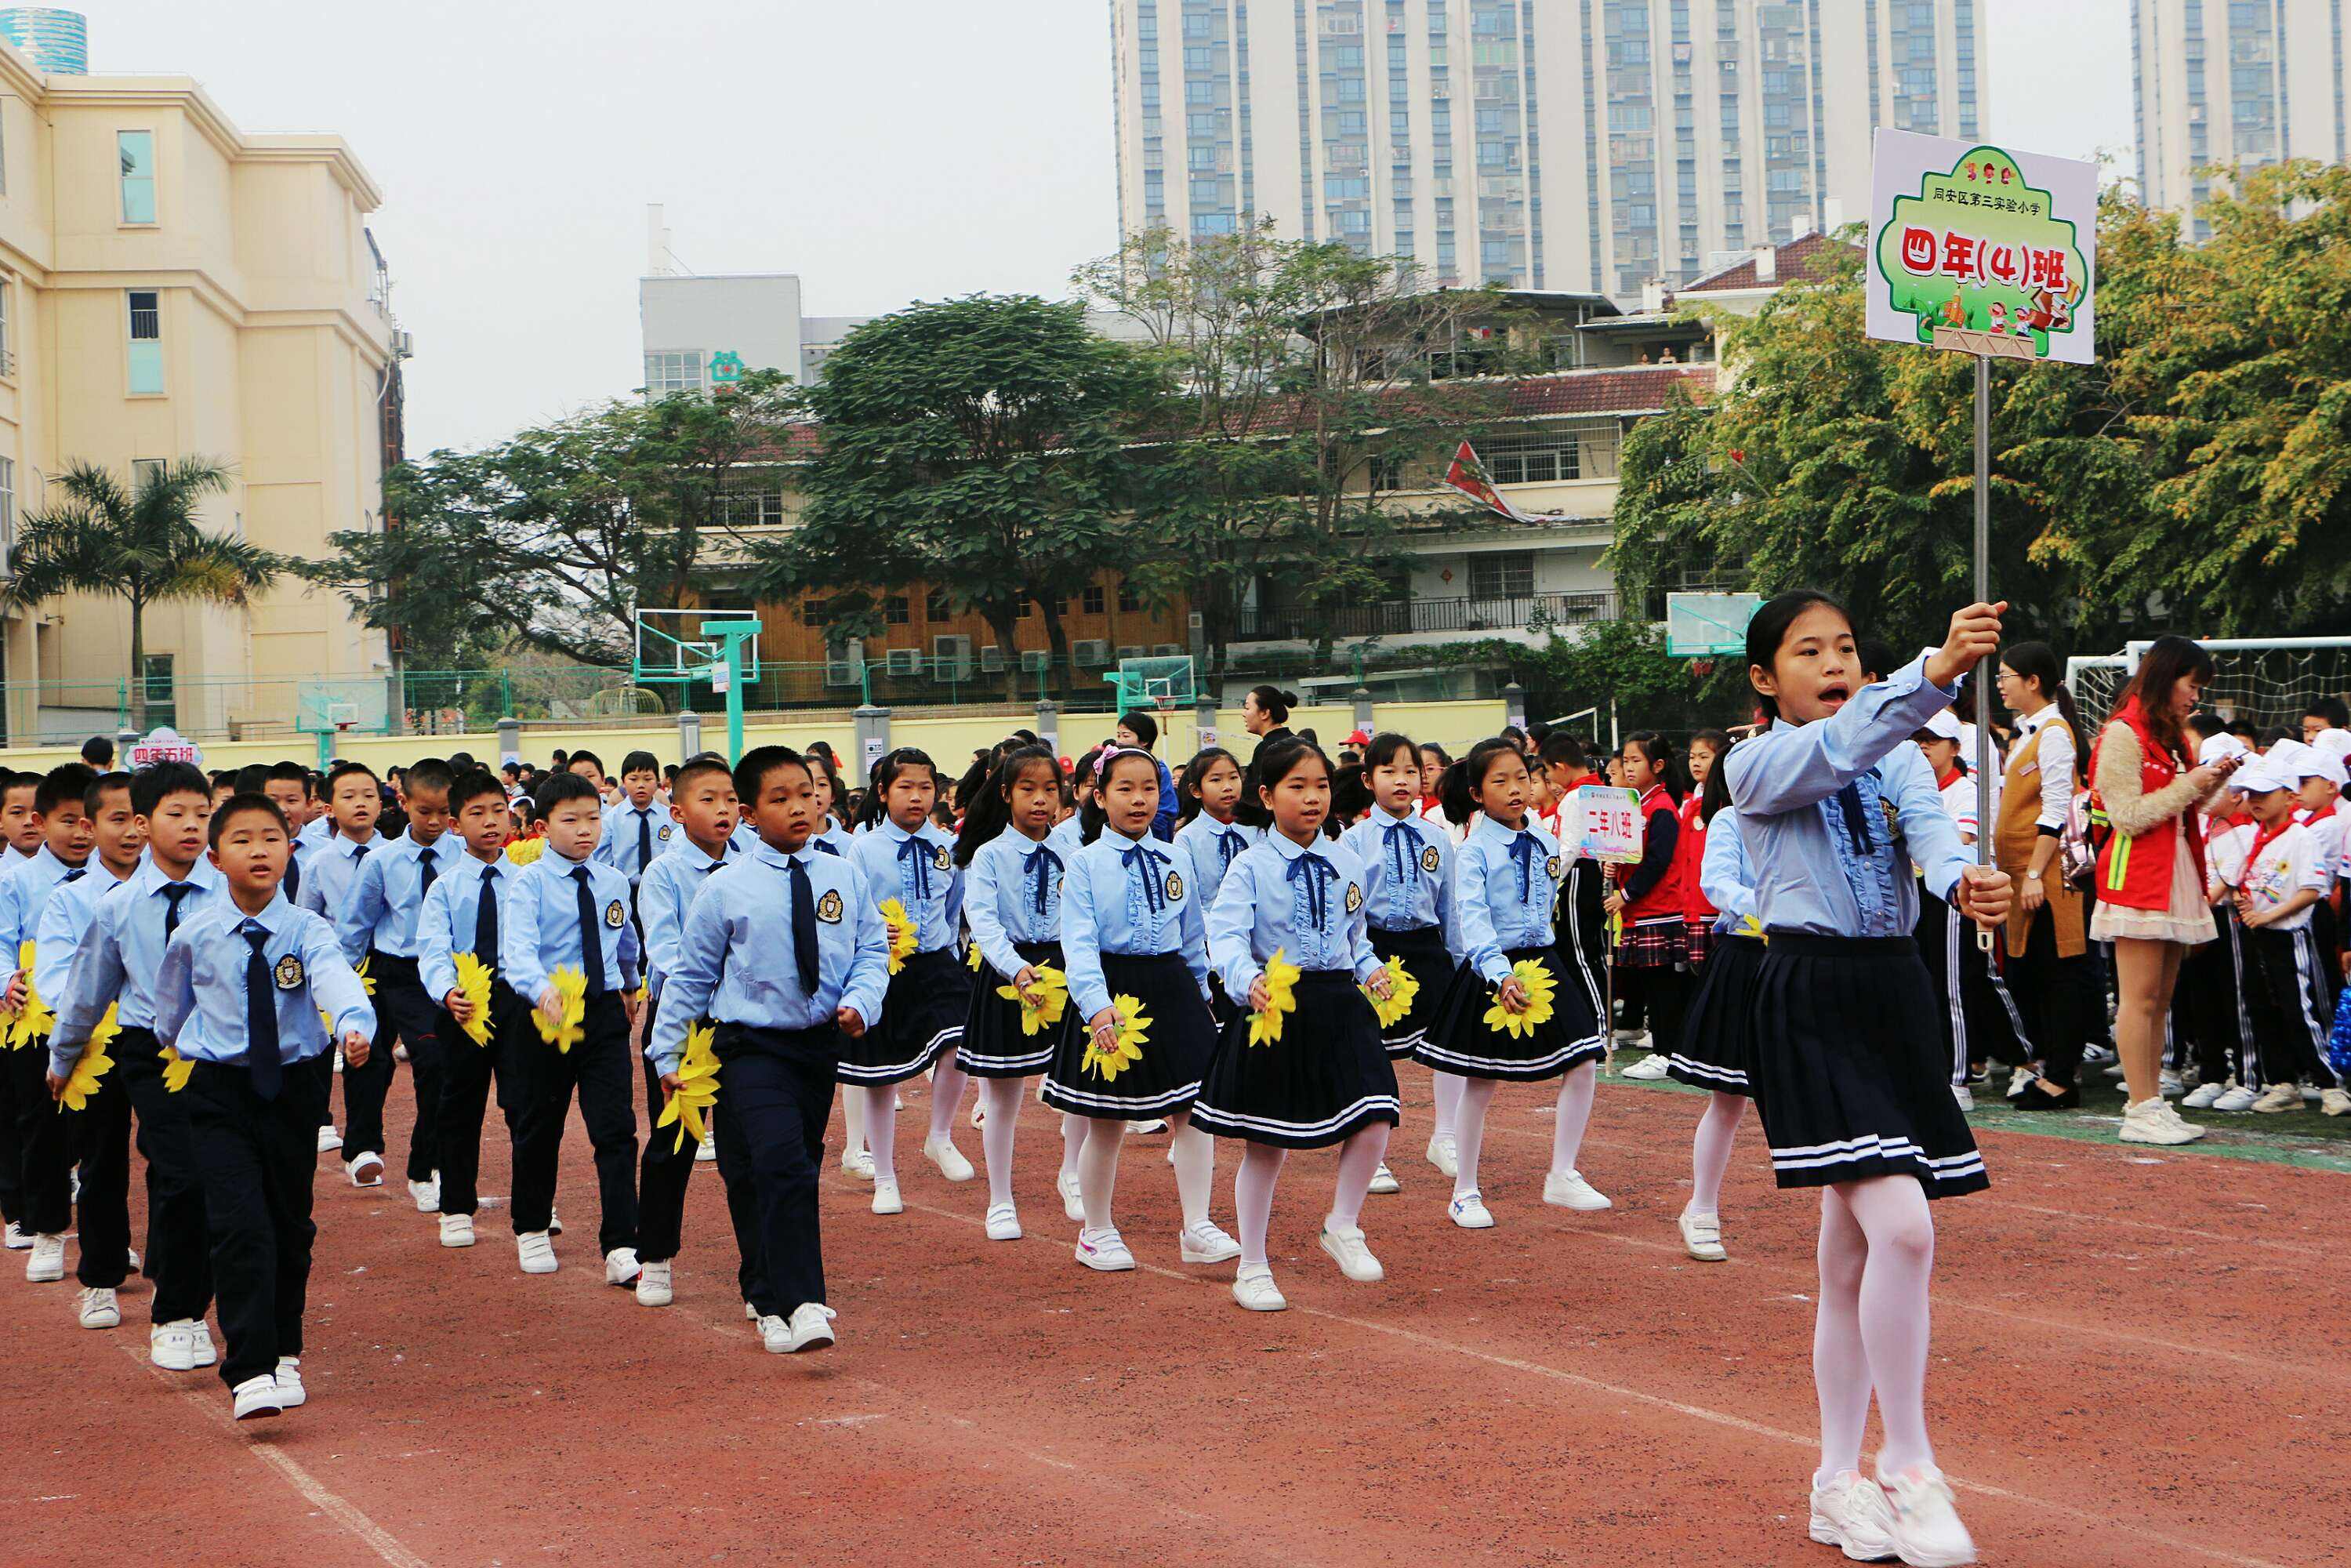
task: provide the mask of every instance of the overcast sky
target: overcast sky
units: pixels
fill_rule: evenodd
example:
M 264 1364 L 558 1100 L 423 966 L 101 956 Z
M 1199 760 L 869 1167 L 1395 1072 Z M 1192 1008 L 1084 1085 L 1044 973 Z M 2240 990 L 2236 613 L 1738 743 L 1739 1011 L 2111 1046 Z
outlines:
M 695 271 L 797 271 L 809 315 L 865 314 L 981 289 L 1061 293 L 1072 265 L 1115 248 L 1115 162 L 1110 119 L 1109 0 L 402 0 L 392 5 L 338 0 L 87 0 L 95 71 L 192 74 L 245 131 L 335 131 L 388 193 L 373 225 L 392 266 L 397 310 L 417 342 L 408 378 L 411 451 L 486 443 L 520 425 L 635 387 L 642 380 L 634 281 L 645 267 L 645 204 L 665 203 L 675 255 Z M 1986 138 L 2058 155 L 2115 154 L 2123 172 L 2132 168 L 2127 0 L 1987 0 Z

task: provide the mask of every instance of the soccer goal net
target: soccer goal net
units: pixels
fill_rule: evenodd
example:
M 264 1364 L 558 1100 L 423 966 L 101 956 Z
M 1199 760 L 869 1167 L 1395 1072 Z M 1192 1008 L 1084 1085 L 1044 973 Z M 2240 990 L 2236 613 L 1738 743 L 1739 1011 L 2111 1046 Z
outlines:
M 2203 706 L 2231 722 L 2245 721 L 2262 732 L 2280 726 L 2299 734 L 2302 715 L 2310 703 L 2323 696 L 2351 700 L 2351 636 L 2273 639 L 2199 639 L 2214 659 L 2217 673 L 2203 693 Z M 2135 641 L 2120 653 L 2069 659 L 2067 683 L 2087 723 L 2103 725 L 2150 643 Z

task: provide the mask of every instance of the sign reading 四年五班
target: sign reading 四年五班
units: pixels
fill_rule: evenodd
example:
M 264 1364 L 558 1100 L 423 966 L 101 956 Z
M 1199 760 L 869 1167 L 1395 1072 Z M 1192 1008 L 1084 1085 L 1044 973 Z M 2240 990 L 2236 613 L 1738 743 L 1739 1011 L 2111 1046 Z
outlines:
M 2091 162 L 2010 151 L 1976 142 L 1880 129 L 1875 135 L 1869 250 L 1865 261 L 1867 337 L 1933 347 L 1938 332 L 1971 334 L 1964 346 L 1980 353 L 2089 364 L 2095 357 L 2093 298 L 2098 169 Z

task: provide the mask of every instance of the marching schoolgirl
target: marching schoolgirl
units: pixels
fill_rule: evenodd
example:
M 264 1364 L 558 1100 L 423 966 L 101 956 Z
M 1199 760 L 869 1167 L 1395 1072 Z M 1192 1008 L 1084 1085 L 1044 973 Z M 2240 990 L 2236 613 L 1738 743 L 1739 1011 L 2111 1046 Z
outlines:
M 1679 988 L 1687 994 L 1703 984 L 1703 972 L 1718 909 L 1705 895 L 1700 872 L 1708 841 L 1706 823 L 1709 814 L 1702 807 L 1705 785 L 1729 741 L 1723 731 L 1707 728 L 1692 736 L 1686 757 L 1691 785 L 1676 810 L 1677 836 L 1668 881 L 1679 889 L 1685 930 L 1686 969 Z M 1687 1029 L 1662 1040 L 1653 1036 L 1653 1053 L 1622 1071 L 1628 1080 L 1656 1080 L 1670 1076 L 1670 1057 Z
M 1374 737 L 1364 756 L 1374 801 L 1371 815 L 1343 836 L 1366 871 L 1365 915 L 1371 949 L 1383 964 L 1395 959 L 1420 986 L 1409 1011 L 1382 1030 L 1382 1041 L 1390 1058 L 1407 1059 L 1424 1040 L 1453 965 L 1446 936 L 1451 923 L 1452 842 L 1440 826 L 1428 822 L 1417 810 L 1420 750 L 1405 737 L 1391 732 Z M 1462 1082 L 1457 1074 L 1436 1073 L 1437 1100 L 1458 1109 Z M 1394 1192 L 1399 1184 L 1383 1162 L 1372 1179 L 1374 1192 Z
M 1917 754 L 1893 755 L 1930 716 L 1948 705 L 1956 681 L 1998 646 L 2001 605 L 1972 604 L 1953 615 L 1946 642 L 1874 685 L 1862 686 L 1849 616 L 1827 596 L 1807 591 L 1781 595 L 1758 610 L 1746 632 L 1750 677 L 1772 724 L 1731 752 L 1723 764 L 1768 945 L 1758 978 L 1750 1074 L 1780 1186 L 1823 1186 L 1814 1373 L 1822 1416 L 1822 1455 L 1811 1492 L 1810 1533 L 1859 1561 L 1896 1554 L 1912 1564 L 1965 1564 L 1975 1555 L 1928 1437 L 1924 1412 L 1934 1230 L 1928 1200 L 1980 1190 L 1989 1179 L 1966 1120 L 1950 1093 L 1939 1044 L 1917 1028 L 1936 1003 L 1914 936 L 1912 860 L 1926 867 L 1926 885 L 1980 925 L 2004 919 L 2010 897 L 2006 873 L 1971 863 Z M 1860 1449 L 1874 1387 L 1885 1429 L 1875 1482 L 1860 1474 Z
M 1458 1166 L 1448 1216 L 1463 1228 L 1489 1228 L 1495 1223 L 1479 1191 L 1479 1166 L 1485 1119 L 1499 1083 L 1561 1078 L 1552 1163 L 1543 1201 L 1585 1211 L 1612 1206 L 1579 1175 L 1575 1162 L 1592 1107 L 1597 1063 L 1606 1049 L 1600 1024 L 1581 988 L 1564 983 L 1553 939 L 1552 906 L 1562 866 L 1556 844 L 1528 819 L 1526 759 L 1514 744 L 1490 737 L 1449 771 L 1445 788 L 1447 817 L 1472 822 L 1455 859 L 1451 954 L 1458 967 L 1414 1059 L 1433 1069 L 1465 1078 L 1456 1127 Z M 1512 1019 L 1531 1011 L 1536 1000 L 1518 969 L 1531 963 L 1552 982 L 1552 1014 L 1522 1032 L 1488 1021 L 1490 999 Z
M 1191 1112 L 1214 1049 L 1203 919 L 1196 891 L 1187 883 L 1171 846 L 1150 836 L 1159 790 L 1157 763 L 1145 752 L 1113 747 L 1101 754 L 1092 794 L 1084 811 L 1083 844 L 1067 870 L 1062 913 L 1071 1006 L 1042 1092 L 1046 1104 L 1086 1119 L 1079 1174 L 1082 1224 L 1074 1250 L 1078 1262 L 1102 1271 L 1132 1270 L 1135 1260 L 1111 1219 L 1119 1150 L 1129 1123 L 1165 1119 L 1175 1126 L 1172 1155 L 1184 1218 L 1178 1249 L 1184 1262 L 1217 1263 L 1238 1256 L 1240 1247 L 1207 1218 L 1214 1160 L 1213 1141 L 1191 1124 Z
M 820 852 L 846 857 L 853 839 L 845 824 L 847 795 L 830 751 L 811 750 L 804 756 L 810 766 L 818 806 L 820 829 L 809 841 L 810 847 Z M 739 824 L 733 837 L 737 851 L 747 853 L 757 845 L 757 834 L 747 820 Z M 747 830 L 750 842 L 745 842 Z
M 842 1083 L 864 1092 L 868 1141 L 874 1168 L 873 1213 L 886 1215 L 904 1212 L 894 1162 L 896 1084 L 933 1069 L 930 1123 L 922 1151 L 949 1182 L 969 1181 L 975 1172 L 949 1137 L 966 1077 L 953 1061 L 969 1008 L 971 977 L 955 952 L 964 897 L 963 874 L 953 860 L 954 839 L 928 820 L 937 794 L 937 771 L 925 752 L 900 747 L 877 762 L 868 813 L 874 821 L 853 840 L 847 860 L 862 873 L 877 906 L 897 902 L 913 928 L 914 945 L 889 984 L 879 1023 L 847 1041 L 839 1071 Z
M 1093 797 L 1096 769 L 1103 750 L 1097 747 L 1081 755 L 1077 763 L 1063 775 L 1061 815 L 1049 833 L 1046 843 L 1061 857 L 1066 871 L 1084 844 L 1084 804 Z M 1087 1133 L 1088 1118 L 1066 1111 L 1061 1117 L 1062 1155 L 1056 1182 L 1067 1219 L 1081 1225 L 1085 1218 L 1078 1168 Z
M 1555 910 L 1556 944 L 1569 981 L 1583 988 L 1595 1019 L 1605 1011 L 1605 968 L 1607 961 L 1606 867 L 1594 856 L 1575 852 L 1581 844 L 1571 844 L 1564 831 L 1560 834 L 1564 868 Z M 1583 744 L 1569 731 L 1554 730 L 1541 742 L 1536 763 L 1549 777 L 1560 802 L 1562 825 L 1573 824 L 1580 840 L 1580 819 L 1569 817 L 1578 789 L 1599 781 Z
M 1753 1092 L 1749 1075 L 1756 987 L 1765 946 L 1754 926 L 1755 895 L 1719 752 L 1706 768 L 1696 820 L 1705 846 L 1694 882 L 1701 885 L 1700 898 L 1713 913 L 1706 964 L 1679 1041 L 1667 1059 L 1669 1077 L 1710 1094 L 1693 1137 L 1692 1196 L 1677 1221 L 1687 1253 L 1698 1260 L 1723 1260 L 1727 1256 L 1720 1235 L 1719 1194 L 1739 1123 Z
M 1250 1012 L 1280 1019 L 1281 1037 L 1258 1041 L 1248 1014 L 1226 1026 L 1194 1113 L 1198 1125 L 1248 1144 L 1235 1183 L 1236 1214 L 1242 1239 L 1233 1296 L 1248 1311 L 1280 1311 L 1288 1305 L 1272 1279 L 1267 1249 L 1272 1195 L 1289 1149 L 1342 1145 L 1332 1205 L 1322 1227 L 1321 1244 L 1352 1281 L 1377 1282 L 1384 1271 L 1364 1242 L 1360 1211 L 1400 1113 L 1395 1080 L 1374 1014 L 1357 987 L 1385 998 L 1392 981 L 1365 936 L 1369 876 L 1355 843 L 1324 836 L 1333 783 L 1328 759 L 1311 740 L 1290 737 L 1264 748 L 1256 760 L 1260 803 L 1273 821 L 1271 832 L 1234 863 L 1208 920 L 1213 960 L 1230 995 L 1246 998 Z M 1408 826 L 1416 876 L 1423 835 Z M 1289 978 L 1270 972 L 1279 955 Z M 1374 755 L 1393 755 L 1375 742 Z
M 1243 772 L 1232 753 L 1221 747 L 1207 747 L 1195 755 L 1177 781 L 1181 822 L 1174 836 L 1179 864 L 1188 871 L 1190 883 L 1204 910 L 1213 907 L 1228 869 L 1240 855 L 1265 837 L 1262 830 L 1245 827 L 1235 819 L 1243 784 Z M 1220 979 L 1211 968 L 1211 1009 L 1220 1030 L 1239 1010 L 1223 991 Z
M 1011 1186 L 1012 1146 L 1025 1079 L 1041 1074 L 1051 1062 L 1058 1029 L 1040 1028 L 1021 998 L 1040 993 L 1039 967 L 1064 968 L 1060 934 L 1064 861 L 1046 841 L 1059 805 L 1061 779 L 1057 758 L 1042 746 L 1025 746 L 1007 753 L 977 793 L 954 853 L 968 879 L 964 914 L 982 964 L 956 1061 L 965 1073 L 980 1080 L 983 1154 L 989 1188 L 985 1233 L 992 1240 L 1017 1240 L 1022 1236 Z M 998 994 L 1007 986 L 1018 993 L 1009 1000 Z
M 1670 745 L 1656 731 L 1643 731 L 1627 737 L 1619 757 L 1625 786 L 1637 792 L 1644 825 L 1642 859 L 1623 870 L 1619 885 L 1604 902 L 1606 912 L 1620 918 L 1622 928 L 1614 959 L 1629 1004 L 1646 1018 L 1648 1038 L 1621 1030 L 1616 1039 L 1659 1052 L 1668 1051 L 1679 1033 L 1686 1005 L 1687 940 L 1679 852 L 1681 817 L 1671 788 L 1674 758 Z

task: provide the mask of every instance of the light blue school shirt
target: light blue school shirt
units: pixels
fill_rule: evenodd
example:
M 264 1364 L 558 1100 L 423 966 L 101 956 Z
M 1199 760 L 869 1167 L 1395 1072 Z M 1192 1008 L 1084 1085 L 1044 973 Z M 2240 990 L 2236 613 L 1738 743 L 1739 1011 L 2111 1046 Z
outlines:
M 1917 892 L 1909 866 L 1919 865 L 1930 892 L 1947 900 L 1965 866 L 1973 862 L 1941 801 L 1931 770 L 1909 737 L 1956 695 L 1926 680 L 1923 654 L 1879 684 L 1862 688 L 1828 718 L 1800 726 L 1782 721 L 1731 749 L 1723 763 L 1755 892 L 1756 915 L 1766 931 L 1863 937 L 1909 936 L 1916 924 Z M 1838 796 L 1849 785 L 1855 789 L 1867 847 L 1856 843 Z
M 655 1023 L 647 1037 L 646 1054 L 664 1073 L 675 1070 L 689 1026 L 700 1017 L 752 1028 L 802 1030 L 831 1023 L 841 1007 L 854 1009 L 869 1029 L 880 1022 L 888 979 L 888 934 L 862 873 L 845 861 L 806 847 L 789 856 L 763 842 L 758 850 L 714 872 L 688 913 L 674 970 L 667 976 Z M 792 928 L 792 863 L 805 867 L 816 911 L 819 983 L 812 994 L 801 986 Z
M 1453 846 L 1444 829 L 1419 817 L 1416 810 L 1399 819 L 1376 804 L 1370 814 L 1342 835 L 1364 866 L 1369 881 L 1366 905 L 1368 925 L 1392 932 L 1449 925 Z
M 632 888 L 638 887 L 646 870 L 684 836 L 667 808 L 655 800 L 640 809 L 623 798 L 620 804 L 605 811 L 600 839 L 590 858 L 624 873 Z M 648 853 L 640 857 L 640 822 Z
M 184 883 L 174 883 L 156 864 L 147 851 L 132 876 L 100 894 L 91 924 L 75 955 L 64 998 L 51 1001 L 58 1019 L 49 1040 L 52 1069 L 62 1076 L 69 1071 L 83 1045 L 110 1004 L 119 1000 L 118 1025 L 153 1030 L 156 1019 L 155 987 L 167 944 L 165 926 L 172 897 L 164 890 L 183 885 L 193 891 L 179 895 L 178 922 L 183 925 L 214 902 L 227 899 L 225 878 L 207 860 L 197 860 Z
M 356 967 L 372 949 L 398 958 L 417 956 L 416 925 L 425 893 L 424 868 L 429 861 L 436 882 L 466 858 L 461 837 L 446 831 L 427 847 L 407 833 L 375 849 L 357 863 L 349 896 L 332 923 L 348 961 Z
M 987 962 L 1008 979 L 1026 966 L 1013 944 L 1059 941 L 1062 914 L 1062 886 L 1067 868 L 1063 856 L 1046 841 L 1033 841 L 1008 828 L 976 851 L 967 868 L 964 915 L 973 940 Z
M 44 905 L 69 873 L 84 868 L 69 867 L 44 842 L 29 859 L 7 868 L 0 876 L 0 942 L 5 942 L 5 964 L 12 970 L 23 941 L 37 938 L 37 924 Z
M 911 835 L 886 817 L 855 839 L 846 861 L 865 877 L 872 903 L 896 898 L 918 926 L 917 951 L 930 952 L 950 947 L 957 935 L 965 896 L 962 873 L 953 862 L 953 839 L 928 821 Z
M 1756 899 L 1736 811 L 1726 810 L 1708 821 L 1699 875 L 1700 892 L 1719 912 L 1713 927 L 1718 934 L 1733 934 L 1744 931 L 1746 920 L 1756 913 Z
M 479 954 L 475 945 L 486 871 L 499 917 L 498 928 L 502 947 L 507 906 L 514 883 L 526 869 L 499 856 L 486 863 L 468 854 L 441 873 L 424 899 L 416 922 L 417 957 L 420 985 L 437 1004 L 459 985 L 455 958 L 458 953 L 473 954 L 497 971 L 502 966 L 502 954 Z
M 1062 941 L 1071 998 L 1083 1020 L 1113 1005 L 1102 962 L 1103 955 L 1134 956 L 1182 955 L 1204 997 L 1208 997 L 1205 925 L 1198 898 L 1177 864 L 1172 846 L 1147 835 L 1133 840 L 1105 827 L 1099 838 L 1081 848 L 1071 860 L 1063 885 Z
M 1510 972 L 1510 951 L 1552 946 L 1553 939 L 1552 915 L 1562 862 L 1556 841 L 1529 816 L 1525 828 L 1513 831 L 1480 811 L 1457 853 L 1453 894 L 1454 927 L 1450 947 L 1456 958 L 1468 963 L 1490 984 L 1499 985 Z
M 640 951 L 634 923 L 627 917 L 630 891 L 625 875 L 610 865 L 566 859 L 550 845 L 511 883 L 511 896 L 500 905 L 501 968 L 511 989 L 535 1006 L 557 967 L 582 967 L 584 959 L 574 873 L 585 870 L 599 929 L 595 947 L 607 990 L 617 993 L 635 988 Z
M 1311 846 L 1302 846 L 1276 830 L 1236 861 L 1207 919 L 1212 960 L 1230 998 L 1242 1001 L 1272 953 L 1280 948 L 1287 961 L 1308 972 L 1346 972 L 1364 981 L 1383 966 L 1369 946 L 1365 923 L 1367 873 L 1357 853 L 1343 841 L 1319 837 Z
M 667 976 L 674 969 L 688 912 L 714 872 L 741 857 L 729 839 L 722 847 L 720 857 L 714 859 L 688 840 L 684 848 L 658 855 L 639 883 L 639 917 L 642 924 L 647 986 L 656 999 Z
M 74 959 L 96 915 L 97 906 L 102 896 L 129 880 L 113 877 L 93 852 L 88 876 L 60 883 L 44 904 L 34 936 L 37 955 L 32 982 L 38 995 L 54 1009 L 69 986 Z
M 1176 830 L 1173 841 L 1204 909 L 1213 907 L 1229 866 L 1263 837 L 1263 831 L 1236 823 L 1220 823 L 1203 811 Z
M 280 1061 L 288 1065 L 319 1057 L 351 1030 L 373 1040 L 377 1021 L 361 981 L 349 963 L 336 934 L 321 916 L 292 906 L 279 891 L 258 915 L 247 915 L 224 894 L 180 928 L 165 952 L 157 988 L 156 1037 L 188 1059 L 243 1065 L 248 1055 L 248 971 L 253 947 L 246 933 L 257 929 L 267 934 L 261 951 L 272 975 Z M 336 1020 L 331 1040 L 320 1017 L 322 1009 Z
M 331 924 L 338 923 L 346 907 L 361 866 L 366 861 L 389 851 L 395 841 L 377 831 L 362 843 L 337 832 L 313 849 L 304 865 L 301 884 L 295 900 L 297 906 L 320 915 Z

